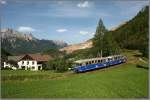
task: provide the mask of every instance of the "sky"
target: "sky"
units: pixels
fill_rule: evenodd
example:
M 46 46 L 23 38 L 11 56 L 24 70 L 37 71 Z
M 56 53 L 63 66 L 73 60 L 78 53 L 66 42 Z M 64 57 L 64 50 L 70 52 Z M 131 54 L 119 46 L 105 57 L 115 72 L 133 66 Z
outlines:
M 35 37 L 40 39 L 59 40 L 63 41 L 69 44 L 73 44 L 80 43 L 92 38 L 94 36 L 98 22 L 100 18 L 102 19 L 105 26 L 108 30 L 118 26 L 120 24 L 131 19 L 146 5 L 148 5 L 148 0 L 0 0 L 1 7 L 2 9 L 1 24 L 1 28 L 10 28 L 27 34 L 32 33 Z

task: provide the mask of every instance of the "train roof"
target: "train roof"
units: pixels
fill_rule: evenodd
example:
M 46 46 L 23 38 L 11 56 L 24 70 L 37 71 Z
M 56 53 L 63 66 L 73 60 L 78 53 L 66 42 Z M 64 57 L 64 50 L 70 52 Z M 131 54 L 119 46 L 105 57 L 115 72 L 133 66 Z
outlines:
M 75 61 L 75 63 L 83 63 L 89 61 L 95 60 L 99 60 L 109 58 L 119 56 L 124 56 L 122 55 L 112 55 L 114 56 L 101 57 L 93 58 L 87 59 L 83 59 Z

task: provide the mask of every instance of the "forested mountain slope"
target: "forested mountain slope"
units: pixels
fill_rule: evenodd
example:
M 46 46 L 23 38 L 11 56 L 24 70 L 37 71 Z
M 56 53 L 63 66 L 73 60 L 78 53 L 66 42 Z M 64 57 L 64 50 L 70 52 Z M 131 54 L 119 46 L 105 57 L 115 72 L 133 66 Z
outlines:
M 125 24 L 113 31 L 110 31 L 111 35 L 112 33 L 114 37 L 117 42 L 121 48 L 132 49 L 138 49 L 142 52 L 144 56 L 148 56 L 148 41 L 149 37 L 148 39 L 149 31 L 149 7 L 147 6 L 145 7 L 132 19 Z

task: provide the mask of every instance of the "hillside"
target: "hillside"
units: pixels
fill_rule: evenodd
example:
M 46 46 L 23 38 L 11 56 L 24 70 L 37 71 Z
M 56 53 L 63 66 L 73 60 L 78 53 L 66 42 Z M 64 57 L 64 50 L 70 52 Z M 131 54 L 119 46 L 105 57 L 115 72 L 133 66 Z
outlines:
M 89 41 L 86 41 L 82 43 L 71 45 L 68 46 L 61 49 L 59 50 L 62 51 L 66 51 L 67 53 L 71 53 L 78 50 L 90 48 L 92 47 L 92 40 L 87 40 Z
M 149 23 L 148 25 L 149 19 L 149 7 L 147 6 L 143 8 L 136 16 L 120 27 L 115 30 L 109 32 L 114 35 L 114 37 L 117 42 L 120 46 L 121 48 L 132 49 L 136 49 L 140 50 L 143 54 L 143 56 L 148 56 L 148 43 L 149 27 Z
M 10 29 L 4 29 L 2 30 L 1 31 L 1 36 L 2 48 L 9 52 L 13 54 L 17 54 L 32 53 L 39 53 L 52 48 L 61 48 L 65 46 L 67 46 L 67 44 L 62 41 L 46 40 L 40 40 L 36 38 L 31 34 L 26 34 Z

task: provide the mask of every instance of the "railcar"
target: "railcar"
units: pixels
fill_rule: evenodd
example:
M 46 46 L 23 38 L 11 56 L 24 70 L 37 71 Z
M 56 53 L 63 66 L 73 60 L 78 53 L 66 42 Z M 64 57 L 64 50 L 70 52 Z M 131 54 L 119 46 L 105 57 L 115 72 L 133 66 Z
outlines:
M 73 68 L 74 72 L 79 73 L 80 72 L 84 72 L 97 69 L 108 67 L 113 65 L 122 64 L 120 63 L 125 63 L 127 59 L 125 56 L 121 55 L 114 55 L 112 56 L 104 57 L 100 57 L 88 59 L 79 60 L 75 61 L 75 67 Z

